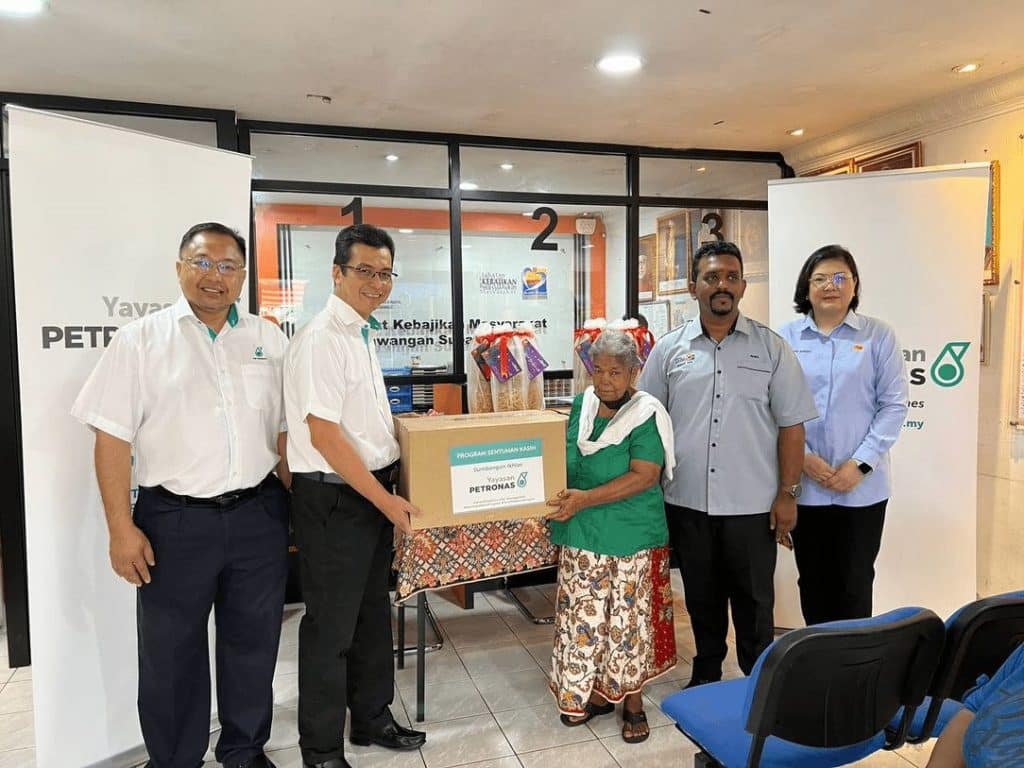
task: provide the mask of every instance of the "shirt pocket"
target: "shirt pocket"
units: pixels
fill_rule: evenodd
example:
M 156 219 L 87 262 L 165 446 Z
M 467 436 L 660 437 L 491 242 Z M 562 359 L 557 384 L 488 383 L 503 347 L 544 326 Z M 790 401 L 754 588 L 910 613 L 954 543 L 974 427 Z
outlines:
M 769 387 L 772 373 L 771 369 L 757 364 L 737 364 L 734 374 L 736 380 L 732 389 L 734 394 L 742 398 L 755 401 L 760 403 L 767 404 L 769 399 Z
M 274 365 L 269 361 L 261 363 L 242 364 L 242 373 L 243 385 L 247 402 L 250 407 L 265 411 L 274 410 L 281 397 L 280 386 Z

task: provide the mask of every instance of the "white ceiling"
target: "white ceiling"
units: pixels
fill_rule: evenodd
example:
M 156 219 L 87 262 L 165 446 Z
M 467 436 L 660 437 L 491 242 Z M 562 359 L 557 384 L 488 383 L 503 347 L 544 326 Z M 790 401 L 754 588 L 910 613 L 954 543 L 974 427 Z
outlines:
M 338 2 L 334 0 L 216 0 L 50 0 L 47 12 L 32 18 L 0 17 L 0 89 L 235 109 L 241 117 L 358 126 L 668 146 L 784 150 L 795 142 L 784 131 L 797 125 L 806 128 L 805 140 L 1024 66 L 1024 4 L 1018 0 L 851 0 L 816 4 L 801 0 L 643 0 L 639 2 L 522 0 L 516 2 L 449 0 L 386 0 Z M 647 59 L 643 72 L 615 80 L 595 72 L 593 62 L 603 51 L 633 47 Z M 954 63 L 981 59 L 982 70 L 968 78 L 949 72 Z M 330 106 L 305 99 L 309 92 L 331 95 Z

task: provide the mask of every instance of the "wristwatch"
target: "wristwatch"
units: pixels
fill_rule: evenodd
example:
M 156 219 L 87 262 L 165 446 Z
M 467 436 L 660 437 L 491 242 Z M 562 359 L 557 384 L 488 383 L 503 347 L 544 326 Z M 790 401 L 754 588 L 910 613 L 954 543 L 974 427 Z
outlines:
M 801 495 L 802 491 L 802 485 L 800 483 L 790 486 L 784 486 L 780 489 L 790 495 L 794 499 L 799 499 Z
M 860 471 L 864 476 L 868 474 L 874 469 L 870 465 L 864 462 L 859 462 L 857 466 Z

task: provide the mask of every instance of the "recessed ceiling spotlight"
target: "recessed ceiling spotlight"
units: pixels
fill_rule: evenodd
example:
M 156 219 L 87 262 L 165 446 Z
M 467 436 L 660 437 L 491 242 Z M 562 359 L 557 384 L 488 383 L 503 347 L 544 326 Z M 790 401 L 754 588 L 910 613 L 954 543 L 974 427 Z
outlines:
M 976 62 L 971 62 L 965 64 L 954 66 L 951 70 L 958 74 L 968 74 L 976 72 L 980 68 L 980 64 Z
M 463 190 L 470 191 L 477 190 L 479 187 L 477 183 L 470 181 L 465 181 L 460 183 L 460 189 Z
M 401 228 L 397 231 L 402 234 L 411 234 L 415 231 L 414 230 L 410 228 Z
M 36 14 L 42 12 L 45 6 L 45 0 L 0 0 L 0 13 L 5 13 L 21 15 L 27 15 Z
M 795 137 L 803 136 L 804 132 L 804 128 L 796 128 L 787 131 L 788 135 Z
M 597 68 L 606 74 L 617 75 L 622 75 L 634 73 L 642 68 L 643 62 L 640 56 L 636 54 L 625 52 L 621 52 L 604 55 L 597 63 Z
M 396 162 L 399 160 L 399 156 L 395 154 L 389 154 L 385 156 L 385 160 L 391 163 Z
M 701 166 L 696 168 L 696 172 L 699 173 L 704 173 L 708 170 L 705 166 Z
M 311 93 L 307 93 L 306 98 L 311 100 L 318 101 L 324 104 L 331 104 L 332 100 L 330 96 L 322 94 Z M 6 0 L 0 0 L 1 3 Z
M 506 171 L 510 171 L 515 168 L 514 164 L 505 162 L 507 163 L 502 163 L 500 166 L 501 170 Z

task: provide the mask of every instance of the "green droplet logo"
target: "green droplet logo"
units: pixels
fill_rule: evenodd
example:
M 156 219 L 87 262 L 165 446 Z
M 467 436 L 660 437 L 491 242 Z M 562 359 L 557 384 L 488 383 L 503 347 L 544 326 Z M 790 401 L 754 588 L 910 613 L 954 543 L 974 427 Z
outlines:
M 953 387 L 960 383 L 966 375 L 962 360 L 970 344 L 969 342 L 949 342 L 945 346 L 932 365 L 930 371 L 931 377 L 935 384 L 942 387 Z

